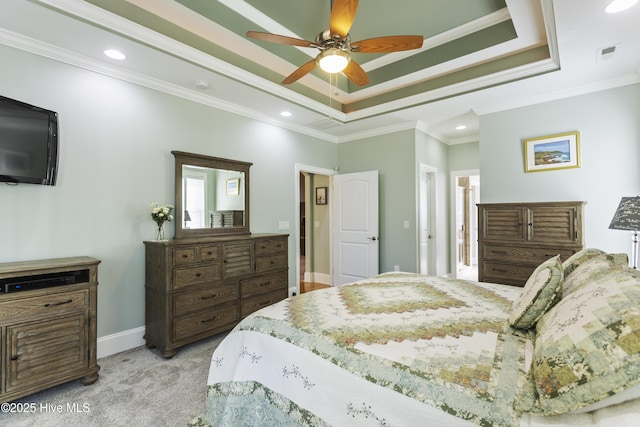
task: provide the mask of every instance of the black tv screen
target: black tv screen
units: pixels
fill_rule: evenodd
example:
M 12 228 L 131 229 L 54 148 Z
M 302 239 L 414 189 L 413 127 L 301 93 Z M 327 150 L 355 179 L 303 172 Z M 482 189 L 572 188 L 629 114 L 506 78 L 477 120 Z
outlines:
M 0 182 L 17 183 L 26 183 L 48 185 L 55 185 L 57 171 L 58 149 L 58 118 L 57 113 L 19 101 L 0 96 Z

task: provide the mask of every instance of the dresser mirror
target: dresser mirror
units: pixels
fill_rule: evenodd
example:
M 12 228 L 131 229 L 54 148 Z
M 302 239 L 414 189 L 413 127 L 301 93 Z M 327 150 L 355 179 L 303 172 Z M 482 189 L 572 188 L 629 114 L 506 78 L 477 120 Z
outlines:
M 171 151 L 175 158 L 175 239 L 235 234 L 249 234 L 249 170 L 251 163 L 177 151 Z

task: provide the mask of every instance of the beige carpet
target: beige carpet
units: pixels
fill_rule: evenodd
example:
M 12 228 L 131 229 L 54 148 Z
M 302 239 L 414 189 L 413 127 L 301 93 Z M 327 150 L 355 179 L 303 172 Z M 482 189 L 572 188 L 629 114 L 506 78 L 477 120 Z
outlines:
M 0 412 L 0 426 L 76 427 L 163 426 L 186 426 L 189 420 L 203 412 L 207 377 L 212 352 L 226 334 L 222 334 L 185 347 L 171 359 L 162 359 L 157 349 L 150 350 L 144 346 L 97 360 L 101 368 L 99 380 L 92 385 L 84 386 L 76 380 L 15 401 L 25 405 L 36 412 L 22 413 L 12 413 Z

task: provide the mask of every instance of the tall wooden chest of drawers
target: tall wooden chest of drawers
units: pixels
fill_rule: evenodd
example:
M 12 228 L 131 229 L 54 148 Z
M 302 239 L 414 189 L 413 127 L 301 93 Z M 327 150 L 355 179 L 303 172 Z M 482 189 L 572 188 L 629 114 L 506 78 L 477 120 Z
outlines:
M 179 347 L 233 328 L 240 320 L 256 310 L 288 297 L 288 235 L 272 234 L 252 234 L 248 235 L 183 239 L 168 241 L 145 241 L 145 339 L 148 347 L 158 347 L 165 358 L 171 358 Z
M 523 286 L 536 267 L 546 260 L 559 254 L 563 260 L 584 247 L 583 238 L 583 212 L 584 202 L 571 202 L 505 203 L 478 204 L 478 280 L 481 281 Z
M 76 379 L 86 385 L 94 383 L 98 378 L 99 367 L 96 358 L 97 328 L 97 292 L 99 260 L 89 257 L 72 257 L 46 260 L 0 263 L 0 283 L 3 287 L 0 296 L 0 402 L 7 402 Z M 11 293 L 5 293 L 5 288 L 11 289 Z

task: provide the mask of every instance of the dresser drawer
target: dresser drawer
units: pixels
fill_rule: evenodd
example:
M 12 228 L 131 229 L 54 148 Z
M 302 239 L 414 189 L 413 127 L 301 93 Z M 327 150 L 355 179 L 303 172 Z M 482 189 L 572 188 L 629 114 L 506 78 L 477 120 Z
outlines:
M 286 271 L 282 273 L 267 275 L 244 280 L 241 283 L 241 294 L 242 298 L 250 297 L 261 294 L 277 290 L 288 290 L 288 279 Z
M 483 281 L 508 284 L 522 286 L 524 285 L 537 266 L 538 265 L 523 265 L 505 264 L 490 262 L 485 262 L 483 265 Z
M 283 255 L 278 255 L 258 257 L 256 260 L 256 272 L 260 273 L 263 272 L 275 269 L 287 267 L 288 266 L 287 259 L 287 254 L 281 254 Z
M 210 262 L 219 260 L 221 256 L 221 249 L 219 245 L 202 245 L 204 246 L 182 247 L 174 248 L 172 253 L 173 255 L 173 266 L 182 266 L 192 264 L 199 262 Z
M 173 330 L 174 340 L 178 341 L 184 339 L 201 334 L 217 330 L 221 331 L 231 329 L 239 319 L 238 304 L 232 304 L 213 310 L 208 310 L 195 314 L 174 319 L 173 324 Z
M 214 261 L 220 259 L 221 254 L 221 250 L 219 245 L 214 245 L 210 246 L 202 246 L 198 248 L 199 260 L 203 262 Z
M 256 242 L 256 255 L 275 253 L 286 252 L 287 250 L 287 240 L 283 239 L 264 239 Z
M 286 290 L 284 289 L 265 294 L 255 297 L 242 300 L 241 305 L 241 314 L 243 318 L 252 313 L 260 309 L 276 303 L 286 298 L 287 294 Z
M 203 309 L 208 307 L 212 307 L 226 302 L 235 301 L 238 297 L 238 288 L 237 283 L 231 283 L 229 284 L 213 285 L 205 289 L 191 292 L 174 295 L 173 300 L 173 307 L 174 315 L 178 316 Z
M 183 265 L 192 264 L 196 262 L 196 247 L 189 247 L 187 248 L 173 248 L 173 265 Z
M 193 267 L 186 268 L 178 268 L 174 269 L 174 288 L 178 289 L 190 286 L 196 284 L 219 280 L 221 274 L 220 264 L 206 264 Z
M 509 246 L 484 244 L 483 247 L 483 260 L 506 262 L 514 262 L 536 266 L 549 259 L 560 254 L 562 259 L 566 259 L 576 251 L 569 249 L 545 248 L 540 248 L 521 246 Z
M 49 295 L 19 299 L 5 302 L 0 302 L 0 322 L 10 319 L 14 324 L 17 319 L 26 318 L 30 319 L 37 316 L 42 316 L 78 310 L 85 310 L 89 308 L 89 289 L 82 289 L 74 291 L 55 293 Z

